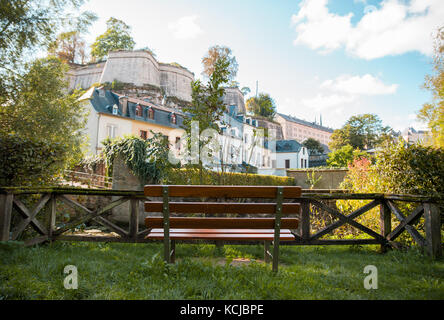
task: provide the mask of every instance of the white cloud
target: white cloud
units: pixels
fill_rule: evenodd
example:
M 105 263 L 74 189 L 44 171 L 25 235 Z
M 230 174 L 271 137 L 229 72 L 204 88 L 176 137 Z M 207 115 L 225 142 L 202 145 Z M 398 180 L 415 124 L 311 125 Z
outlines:
M 316 96 L 310 98 L 306 98 L 301 100 L 302 105 L 306 107 L 311 112 L 315 111 L 316 113 L 321 112 L 332 117 L 350 115 L 362 111 L 362 97 L 393 94 L 397 91 L 398 84 L 386 84 L 378 78 L 370 74 L 366 74 L 362 76 L 358 75 L 340 75 L 334 79 L 326 80 L 319 85 L 319 90 Z
M 198 16 L 195 15 L 191 16 L 186 16 L 182 17 L 175 22 L 169 24 L 169 28 L 177 39 L 192 39 L 203 33 L 203 31 L 196 21 Z
M 321 84 L 321 88 L 325 88 L 327 89 L 352 95 L 379 95 L 392 94 L 396 92 L 398 85 L 396 84 L 388 85 L 384 84 L 381 80 L 369 74 L 364 74 L 366 75 L 360 76 L 342 75 L 333 80 L 327 80 Z
M 356 25 L 352 25 L 351 20 L 353 12 L 343 16 L 330 12 L 327 6 L 328 0 L 304 0 L 300 5 L 298 13 L 293 15 L 291 19 L 297 33 L 294 44 L 301 44 L 324 53 L 344 47 L 347 52 L 360 58 L 369 60 L 390 55 L 397 55 L 412 51 L 417 51 L 425 55 L 430 55 L 433 51 L 433 43 L 431 35 L 439 27 L 443 25 L 444 9 L 444 0 L 412 0 L 408 2 L 396 0 L 384 0 L 378 8 L 372 6 L 372 10 L 364 10 L 364 15 Z
M 327 109 L 333 109 L 339 112 L 344 105 L 354 101 L 357 97 L 349 95 L 333 94 L 318 94 L 316 97 L 307 99 L 302 99 L 302 104 L 307 107 L 309 107 L 317 111 L 321 111 Z

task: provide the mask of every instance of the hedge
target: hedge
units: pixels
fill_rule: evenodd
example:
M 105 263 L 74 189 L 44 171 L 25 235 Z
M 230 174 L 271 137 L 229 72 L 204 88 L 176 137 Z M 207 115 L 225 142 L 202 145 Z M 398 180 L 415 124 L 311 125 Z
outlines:
M 265 175 L 242 173 L 223 173 L 204 170 L 202 173 L 203 184 L 206 185 L 295 185 L 295 180 L 291 177 L 282 177 L 269 175 Z M 199 185 L 200 183 L 199 169 L 169 169 L 165 183 L 172 185 Z

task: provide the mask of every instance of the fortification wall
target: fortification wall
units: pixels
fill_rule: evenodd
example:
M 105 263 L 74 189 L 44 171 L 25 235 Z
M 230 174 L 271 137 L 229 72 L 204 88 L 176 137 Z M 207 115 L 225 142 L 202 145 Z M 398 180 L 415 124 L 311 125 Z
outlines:
M 117 51 L 113 52 L 110 52 L 104 68 L 102 76 L 100 80 L 101 83 L 110 82 L 117 80 L 124 83 L 129 83 L 137 86 L 152 85 L 160 87 L 159 65 L 152 55 L 146 51 Z
M 169 64 L 159 64 L 160 76 L 160 83 L 161 87 L 165 90 L 168 96 L 174 96 L 185 101 L 191 102 L 191 82 L 194 81 L 194 74 L 184 68 L 183 68 Z
M 103 70 L 105 66 L 105 62 L 99 62 L 101 63 L 92 64 L 84 66 L 72 66 L 67 75 L 69 83 L 69 89 L 72 90 L 78 88 L 86 89 L 90 88 L 92 84 L 100 82 L 100 79 L 102 75 Z
M 242 113 L 245 114 L 246 112 L 245 106 L 244 97 L 242 93 L 239 89 L 240 88 L 225 88 L 225 94 L 223 98 L 224 103 L 229 107 L 231 105 L 237 105 L 238 107 L 238 113 Z
M 70 89 L 77 87 L 88 89 L 93 83 L 111 83 L 115 80 L 124 84 L 123 88 L 116 88 L 113 90 L 124 90 L 126 94 L 139 97 L 148 96 L 152 98 L 154 102 L 160 103 L 161 99 L 161 87 L 168 97 L 174 97 L 182 101 L 191 102 L 191 82 L 194 81 L 194 74 L 185 68 L 172 64 L 160 63 L 147 51 L 118 51 L 110 52 L 107 61 L 95 64 L 84 66 L 72 66 L 68 73 L 68 77 L 70 84 Z

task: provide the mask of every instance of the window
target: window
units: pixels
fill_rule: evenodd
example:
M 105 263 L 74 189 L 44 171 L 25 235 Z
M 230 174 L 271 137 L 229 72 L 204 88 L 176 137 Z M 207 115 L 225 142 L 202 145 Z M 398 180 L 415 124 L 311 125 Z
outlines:
M 143 117 L 143 110 L 141 106 L 139 105 L 137 105 L 136 108 L 135 112 L 136 116 L 141 117 Z
M 106 127 L 107 137 L 111 138 L 115 138 L 117 133 L 117 126 L 113 125 L 107 125 Z
M 150 107 L 148 111 L 148 118 L 154 120 L 154 109 Z
M 290 168 L 290 161 L 291 160 L 287 159 L 285 161 L 285 168 L 288 169 Z
M 147 139 L 147 131 L 141 130 L 140 131 L 140 137 L 145 140 Z
M 118 106 L 117 105 L 113 105 L 112 115 L 113 114 L 114 115 L 118 115 Z
M 304 163 L 304 167 L 307 168 L 307 161 L 305 158 Z
M 301 168 L 304 168 L 304 163 L 302 158 L 301 161 Z
M 305 154 L 305 148 L 302 148 L 303 154 L 304 156 Z
M 181 139 L 180 137 L 176 137 L 175 142 L 175 146 L 177 150 L 178 150 L 182 149 L 180 147 L 181 143 Z
M 176 124 L 177 122 L 176 116 L 173 112 L 171 115 L 171 123 Z

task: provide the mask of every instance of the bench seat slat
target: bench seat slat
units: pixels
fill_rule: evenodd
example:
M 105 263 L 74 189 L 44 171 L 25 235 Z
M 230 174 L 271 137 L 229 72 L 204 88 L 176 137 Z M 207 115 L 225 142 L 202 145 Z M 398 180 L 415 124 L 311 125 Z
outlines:
M 195 233 L 216 234 L 220 233 L 227 234 L 274 234 L 274 229 L 191 229 L 179 228 L 170 229 L 170 234 L 177 233 Z M 153 228 L 150 233 L 163 233 L 163 229 L 159 228 Z M 280 234 L 291 234 L 291 231 L 288 229 L 281 229 Z
M 209 229 L 213 228 L 220 229 L 274 229 L 275 219 L 273 218 L 232 218 L 210 217 L 170 217 L 170 228 L 201 229 Z M 153 228 L 163 228 L 163 217 L 147 217 L 145 220 L 145 224 L 148 229 Z M 281 228 L 286 229 L 297 229 L 299 221 L 298 218 L 281 218 Z
M 258 233 L 254 234 L 238 233 L 233 234 L 227 233 L 170 233 L 170 240 L 188 240 L 192 239 L 199 240 L 213 240 L 236 241 L 240 241 L 244 240 L 249 241 L 273 241 L 274 237 L 274 233 Z M 159 240 L 163 240 L 163 232 L 159 232 L 157 233 L 150 233 L 145 239 Z M 296 239 L 292 234 L 280 234 L 280 241 L 292 241 Z
M 179 213 L 200 213 L 211 214 L 222 213 L 229 214 L 233 213 L 244 214 L 275 214 L 276 210 L 276 203 L 231 203 L 209 202 L 169 202 L 169 208 L 170 212 Z M 282 206 L 283 214 L 299 214 L 300 210 L 300 203 L 284 203 Z M 163 202 L 145 202 L 145 212 L 162 212 L 163 208 Z
M 169 196 L 174 197 L 214 197 L 221 198 L 219 197 L 236 198 L 275 198 L 277 194 L 277 186 L 222 186 L 200 185 L 190 186 L 192 185 L 174 185 L 168 186 L 169 190 Z M 162 197 L 162 188 L 165 186 L 159 185 L 148 185 L 144 186 L 144 196 L 158 197 Z M 284 190 L 284 198 L 301 198 L 301 188 L 297 186 L 283 186 Z

